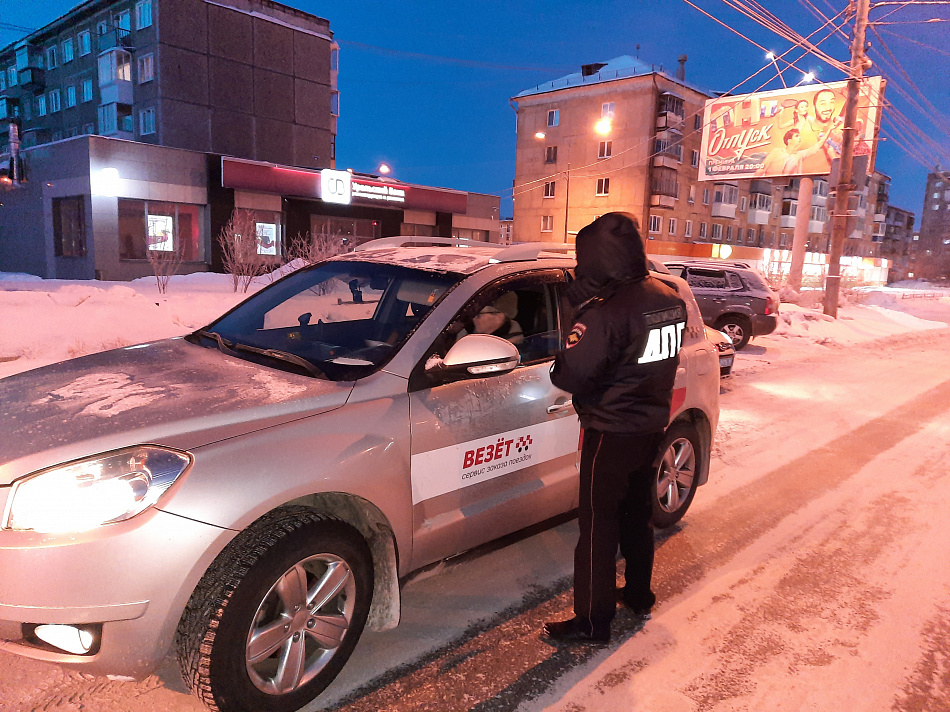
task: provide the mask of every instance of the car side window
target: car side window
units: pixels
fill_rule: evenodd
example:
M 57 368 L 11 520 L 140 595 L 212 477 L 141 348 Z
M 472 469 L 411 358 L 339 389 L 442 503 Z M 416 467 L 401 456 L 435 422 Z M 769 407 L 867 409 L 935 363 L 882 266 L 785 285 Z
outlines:
M 726 275 L 728 282 L 728 288 L 731 290 L 740 291 L 745 288 L 743 282 L 737 274 L 731 272 L 727 272 Z
M 725 272 L 721 270 L 697 268 L 689 267 L 687 274 L 687 281 L 690 287 L 694 289 L 702 289 L 723 290 L 728 288 L 728 284 Z
M 561 288 L 565 283 L 564 273 L 558 269 L 500 280 L 484 288 L 465 305 L 437 338 L 415 370 L 410 388 L 420 383 L 416 374 L 431 356 L 444 357 L 453 344 L 467 334 L 476 333 L 492 334 L 507 339 L 518 348 L 521 358 L 521 365 L 531 364 L 553 358 L 560 346 L 561 336 L 558 303 Z

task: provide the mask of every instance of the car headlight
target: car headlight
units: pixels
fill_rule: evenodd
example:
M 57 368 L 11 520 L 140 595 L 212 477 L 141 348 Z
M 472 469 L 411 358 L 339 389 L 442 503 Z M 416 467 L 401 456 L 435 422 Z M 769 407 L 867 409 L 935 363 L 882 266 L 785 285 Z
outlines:
M 4 528 L 18 530 L 31 530 L 45 533 L 86 531 L 101 525 L 122 521 L 135 516 L 155 504 L 192 462 L 190 454 L 154 446 L 140 446 L 55 467 L 30 476 L 14 483 Z

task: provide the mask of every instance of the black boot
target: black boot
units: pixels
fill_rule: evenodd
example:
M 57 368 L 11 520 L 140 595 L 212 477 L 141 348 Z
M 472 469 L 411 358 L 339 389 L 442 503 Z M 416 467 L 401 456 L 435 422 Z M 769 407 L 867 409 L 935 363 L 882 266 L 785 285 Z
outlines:
M 604 645 L 610 642 L 610 631 L 609 626 L 603 627 L 592 627 L 584 621 L 573 618 L 565 621 L 547 622 L 544 626 L 544 636 L 557 643 L 565 643 L 570 644 L 575 643 Z

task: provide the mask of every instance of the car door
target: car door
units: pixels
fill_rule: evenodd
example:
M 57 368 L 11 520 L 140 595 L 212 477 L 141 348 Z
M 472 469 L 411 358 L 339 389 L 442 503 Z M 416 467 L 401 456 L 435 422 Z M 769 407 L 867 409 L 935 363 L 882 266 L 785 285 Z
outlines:
M 562 513 L 575 506 L 579 424 L 568 394 L 551 385 L 549 370 L 562 338 L 558 302 L 566 279 L 563 270 L 542 270 L 493 282 L 474 296 L 438 338 L 410 378 L 411 471 L 414 530 L 412 567 L 425 565 Z M 434 379 L 425 373 L 424 362 L 433 355 L 443 356 L 455 341 L 470 332 L 491 333 L 511 341 L 518 347 L 522 364 L 507 374 L 464 378 L 440 376 Z

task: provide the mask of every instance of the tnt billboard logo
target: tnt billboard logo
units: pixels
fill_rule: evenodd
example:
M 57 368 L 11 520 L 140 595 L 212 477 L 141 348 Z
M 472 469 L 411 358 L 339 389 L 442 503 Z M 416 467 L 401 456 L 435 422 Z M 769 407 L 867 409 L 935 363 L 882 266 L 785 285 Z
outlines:
M 321 197 L 323 201 L 332 203 L 345 204 L 350 204 L 352 195 L 351 182 L 351 174 L 347 171 L 340 171 L 329 169 L 325 169 L 321 171 Z

